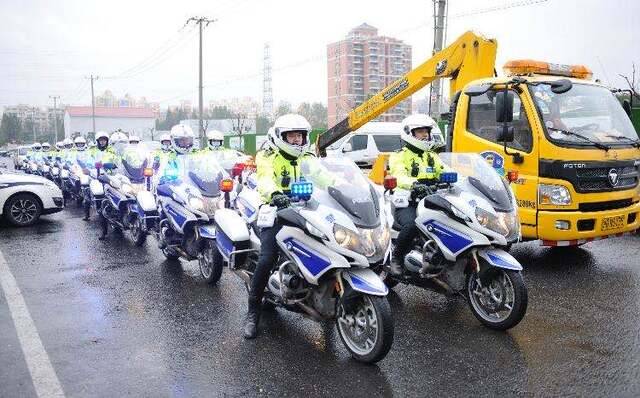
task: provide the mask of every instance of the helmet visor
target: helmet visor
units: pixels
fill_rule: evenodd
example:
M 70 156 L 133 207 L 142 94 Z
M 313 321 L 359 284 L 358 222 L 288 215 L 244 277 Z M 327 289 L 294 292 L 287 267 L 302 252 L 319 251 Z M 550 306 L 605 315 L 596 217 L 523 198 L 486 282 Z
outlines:
M 186 136 L 182 136 L 184 137 L 175 137 L 173 141 L 175 146 L 182 148 L 188 148 L 193 146 L 194 138 L 192 137 Z

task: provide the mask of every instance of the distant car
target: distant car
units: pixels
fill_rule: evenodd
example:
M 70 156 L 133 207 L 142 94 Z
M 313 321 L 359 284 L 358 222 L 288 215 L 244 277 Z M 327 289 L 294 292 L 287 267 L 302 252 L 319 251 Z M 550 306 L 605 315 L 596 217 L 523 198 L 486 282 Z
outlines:
M 400 123 L 392 122 L 369 122 L 360 128 L 327 148 L 327 156 L 345 156 L 351 158 L 359 167 L 371 167 L 380 153 L 388 153 L 393 152 L 402 148 L 402 142 L 400 137 L 401 127 Z
M 45 215 L 60 212 L 63 208 L 63 194 L 56 184 L 43 177 L 22 174 L 10 173 L 0 171 L 0 216 L 2 216 L 10 223 L 17 226 L 26 226 L 31 225 L 37 221 L 41 215 Z
M 26 156 L 29 150 L 30 150 L 30 146 L 22 146 L 14 150 L 13 156 L 14 162 L 14 168 L 18 170 L 22 168 L 24 160 L 26 159 Z

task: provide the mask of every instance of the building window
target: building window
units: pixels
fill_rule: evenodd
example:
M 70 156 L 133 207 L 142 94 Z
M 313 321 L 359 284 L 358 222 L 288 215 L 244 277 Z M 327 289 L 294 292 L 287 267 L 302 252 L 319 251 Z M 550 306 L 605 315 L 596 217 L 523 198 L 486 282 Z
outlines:
M 470 98 L 467 122 L 467 130 L 477 136 L 491 142 L 497 143 L 496 139 L 498 124 L 496 121 L 495 104 L 495 90 L 489 90 L 485 94 Z M 521 100 L 518 94 L 511 90 L 515 94 L 513 112 L 514 141 L 511 143 L 506 143 L 508 147 L 526 152 L 531 152 L 533 144 L 532 132 Z

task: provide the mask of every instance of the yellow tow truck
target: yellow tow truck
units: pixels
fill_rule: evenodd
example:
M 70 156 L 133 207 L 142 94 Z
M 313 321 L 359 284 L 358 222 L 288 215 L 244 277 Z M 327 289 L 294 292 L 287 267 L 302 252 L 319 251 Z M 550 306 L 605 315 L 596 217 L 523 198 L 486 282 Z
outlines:
M 451 106 L 447 151 L 480 153 L 501 175 L 511 175 L 518 204 L 523 240 L 541 240 L 544 246 L 575 246 L 594 240 L 630 232 L 640 228 L 640 142 L 628 115 L 609 89 L 591 80 L 591 73 L 586 67 L 577 65 L 562 65 L 530 60 L 509 61 L 504 68 L 507 76 L 497 77 L 495 71 L 497 42 L 468 31 L 446 48 L 351 111 L 346 118 L 318 137 L 317 146 L 320 156 L 332 143 L 376 117 L 436 79 L 449 78 Z M 379 158 L 369 177 L 381 185 L 386 171 L 385 158 Z

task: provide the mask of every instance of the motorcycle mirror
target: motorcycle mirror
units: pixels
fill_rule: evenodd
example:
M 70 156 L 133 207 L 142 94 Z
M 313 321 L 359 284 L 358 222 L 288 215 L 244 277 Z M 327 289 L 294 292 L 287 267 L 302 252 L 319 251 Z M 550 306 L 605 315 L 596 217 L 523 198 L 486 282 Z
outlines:
M 390 191 L 395 189 L 397 186 L 397 181 L 396 177 L 390 176 L 386 176 L 384 179 L 383 185 L 385 189 L 386 190 Z

